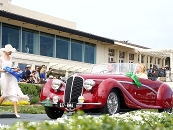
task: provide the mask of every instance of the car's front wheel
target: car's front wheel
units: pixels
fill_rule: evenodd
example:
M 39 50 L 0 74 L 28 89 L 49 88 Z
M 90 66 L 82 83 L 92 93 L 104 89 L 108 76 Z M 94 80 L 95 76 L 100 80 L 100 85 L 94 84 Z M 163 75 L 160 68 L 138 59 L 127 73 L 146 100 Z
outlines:
M 113 91 L 110 91 L 109 95 L 108 95 L 106 103 L 102 109 L 101 107 L 101 112 L 104 114 L 108 114 L 112 115 L 118 113 L 120 109 L 120 100 L 118 92 L 115 90 L 111 90 Z
M 172 108 L 168 108 L 166 109 L 158 109 L 158 111 L 159 113 L 164 112 L 172 113 Z
M 49 118 L 54 119 L 61 118 L 64 113 L 64 110 L 62 110 L 58 108 L 49 107 L 45 107 L 45 109 L 46 113 Z

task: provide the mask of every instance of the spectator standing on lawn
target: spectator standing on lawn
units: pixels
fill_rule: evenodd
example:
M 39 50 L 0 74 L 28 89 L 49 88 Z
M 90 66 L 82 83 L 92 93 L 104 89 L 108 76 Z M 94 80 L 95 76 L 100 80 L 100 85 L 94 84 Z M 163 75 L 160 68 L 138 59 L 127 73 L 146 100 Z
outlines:
M 50 74 L 51 76 L 53 72 L 51 67 L 50 69 L 49 67 L 49 69 L 46 74 L 47 74 L 46 77 L 49 78 Z
M 156 65 L 153 65 L 153 80 L 157 80 L 159 72 L 159 71 Z
M 165 69 L 166 71 L 171 69 L 170 68 L 168 65 L 167 65 L 165 65 Z
M 25 68 L 24 72 L 23 70 L 22 79 L 23 81 L 27 81 L 29 78 L 31 73 L 30 68 L 31 70 L 31 66 L 29 65 L 28 64 Z
M 37 83 L 37 81 L 34 75 L 32 74 L 30 74 L 30 76 L 29 80 L 26 81 L 26 83 Z
M 42 65 L 42 67 L 40 71 L 40 77 L 41 81 L 45 81 L 46 79 L 46 72 L 45 65 Z
M 39 67 L 36 67 L 35 72 L 36 70 L 35 76 L 38 84 L 40 81 L 40 76 Z
M 51 75 L 49 75 L 49 76 L 46 80 L 47 83 L 49 81 L 55 78 Z
M 22 73 L 22 72 L 19 66 L 17 66 L 17 71 L 18 73 Z M 19 82 L 22 81 L 22 75 L 19 80 Z
M 36 80 L 36 75 L 35 77 L 36 73 L 36 70 L 32 70 L 32 73 L 31 73 L 34 77 Z

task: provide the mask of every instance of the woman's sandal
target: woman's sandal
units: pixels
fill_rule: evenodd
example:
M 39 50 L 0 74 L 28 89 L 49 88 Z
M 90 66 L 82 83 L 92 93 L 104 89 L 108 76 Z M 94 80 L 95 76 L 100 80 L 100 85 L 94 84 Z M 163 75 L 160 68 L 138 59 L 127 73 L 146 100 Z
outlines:
M 20 118 L 20 115 L 16 114 L 15 114 L 17 118 Z

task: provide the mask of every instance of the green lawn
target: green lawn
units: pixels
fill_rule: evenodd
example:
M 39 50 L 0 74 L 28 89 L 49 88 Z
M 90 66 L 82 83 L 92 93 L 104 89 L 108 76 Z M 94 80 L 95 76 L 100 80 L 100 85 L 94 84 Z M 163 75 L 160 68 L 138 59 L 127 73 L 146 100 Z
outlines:
M 45 111 L 43 106 L 28 105 L 26 106 L 18 106 L 18 112 L 21 113 L 36 114 L 45 114 Z M 13 112 L 13 106 L 0 106 L 0 112 L 2 113 L 9 112 Z

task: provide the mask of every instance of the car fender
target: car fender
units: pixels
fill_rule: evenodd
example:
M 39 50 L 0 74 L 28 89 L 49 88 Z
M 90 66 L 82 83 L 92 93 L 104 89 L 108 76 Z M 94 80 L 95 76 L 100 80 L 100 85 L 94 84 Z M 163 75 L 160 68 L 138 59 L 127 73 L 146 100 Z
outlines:
M 137 108 L 151 108 L 155 109 L 166 108 L 171 108 L 172 100 L 171 98 L 172 94 L 172 90 L 166 85 L 162 85 L 167 87 L 165 87 L 165 88 L 161 86 L 160 90 L 162 91 L 162 88 L 165 92 L 167 91 L 169 96 L 168 97 L 164 96 L 164 98 L 160 96 L 158 96 L 158 104 L 156 106 L 148 105 L 145 104 L 138 101 L 124 88 L 122 84 L 121 84 L 116 80 L 110 78 L 105 80 L 99 85 L 98 90 L 98 94 L 97 98 L 98 102 L 102 103 L 101 107 L 103 107 L 105 105 L 108 95 L 112 89 L 117 88 L 118 88 L 122 91 L 123 95 L 126 95 L 129 101 L 130 100 L 134 103 Z M 162 104 L 165 103 L 164 106 L 164 108 Z M 163 100 L 164 99 L 166 100 Z M 159 104 L 161 105 L 158 105 Z M 165 107 L 166 106 L 168 107 Z
M 172 90 L 167 84 L 163 83 L 164 84 L 161 84 L 158 90 L 157 97 L 157 102 L 156 102 L 158 106 L 162 106 L 164 108 L 172 108 L 173 106 L 173 91 Z
M 98 94 L 97 99 L 98 97 L 97 101 L 102 103 L 102 106 L 104 106 L 106 102 L 108 95 L 112 89 L 117 87 L 121 89 L 123 88 L 122 84 L 120 84 L 117 80 L 110 78 L 109 78 L 105 80 L 101 83 L 100 84 L 98 87 Z
M 47 82 L 46 85 L 45 83 L 41 90 L 40 95 L 40 101 L 44 100 L 50 95 L 50 91 L 51 87 L 50 88 L 51 84 L 52 81 L 49 81 L 51 82 Z
M 40 94 L 40 101 L 42 101 L 46 99 L 48 97 L 52 100 L 53 97 L 55 96 L 59 96 L 61 102 L 62 100 L 63 102 L 64 92 L 65 84 L 64 82 L 60 90 L 56 92 L 56 91 L 52 89 L 51 84 L 52 84 L 52 80 L 48 81 L 42 88 Z

